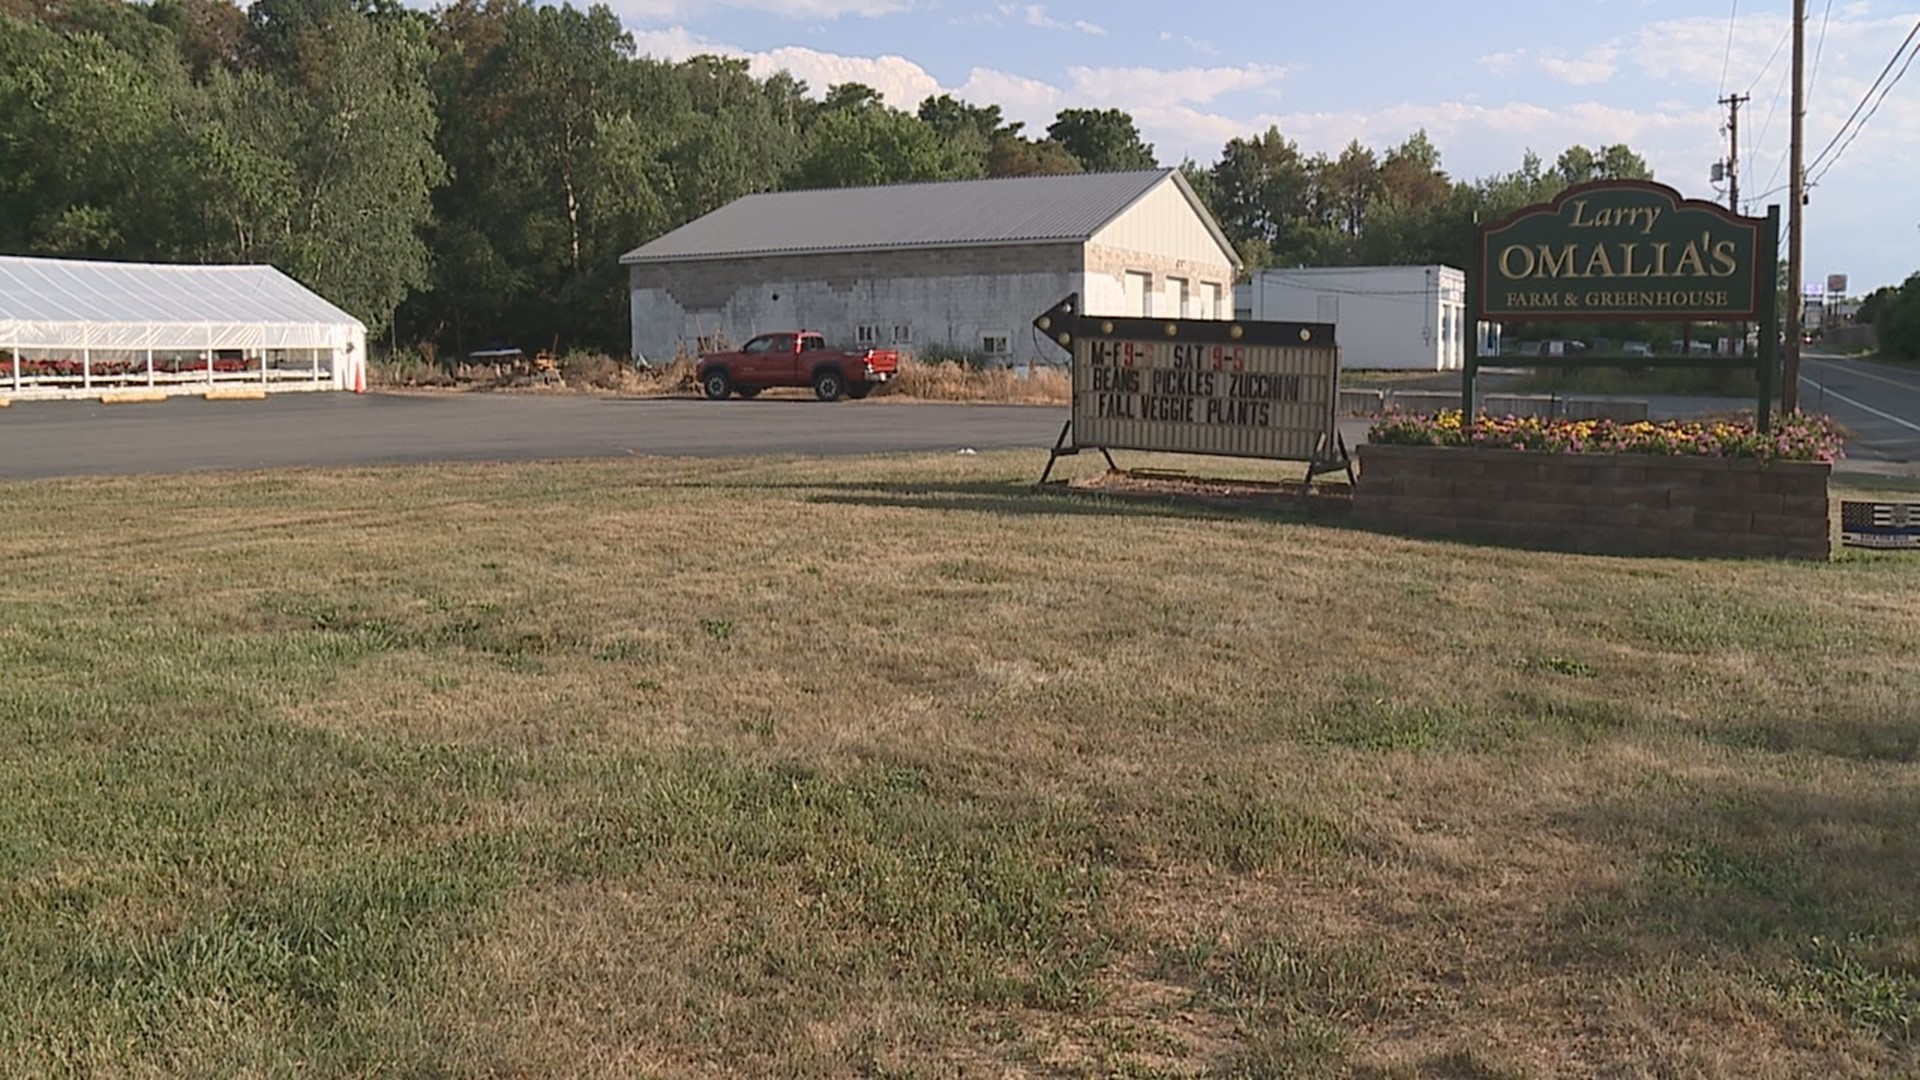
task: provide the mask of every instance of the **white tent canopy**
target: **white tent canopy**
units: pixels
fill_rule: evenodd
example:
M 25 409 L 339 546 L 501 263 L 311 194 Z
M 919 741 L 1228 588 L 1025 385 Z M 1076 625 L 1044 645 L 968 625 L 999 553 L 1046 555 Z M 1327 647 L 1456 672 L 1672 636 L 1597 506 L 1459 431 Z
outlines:
M 270 265 L 164 265 L 0 256 L 0 375 L 4 375 L 9 352 L 16 358 L 26 349 L 39 353 L 214 353 L 240 351 L 262 358 L 292 352 L 325 357 L 325 369 L 337 389 L 361 389 L 365 382 L 366 329 L 362 323 Z

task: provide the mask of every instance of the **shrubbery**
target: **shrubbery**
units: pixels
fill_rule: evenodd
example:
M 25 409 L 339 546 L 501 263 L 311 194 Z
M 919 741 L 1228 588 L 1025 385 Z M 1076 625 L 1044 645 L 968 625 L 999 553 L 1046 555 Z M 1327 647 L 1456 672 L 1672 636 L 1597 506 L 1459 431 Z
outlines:
M 1885 295 L 1871 315 L 1880 349 L 1888 355 L 1909 359 L 1920 360 L 1920 273 L 1914 273 L 1898 288 Z

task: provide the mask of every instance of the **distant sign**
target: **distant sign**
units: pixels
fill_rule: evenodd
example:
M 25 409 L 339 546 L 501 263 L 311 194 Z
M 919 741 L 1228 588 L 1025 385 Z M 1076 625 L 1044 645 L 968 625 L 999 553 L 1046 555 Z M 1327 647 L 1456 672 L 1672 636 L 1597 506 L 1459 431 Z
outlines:
M 1847 292 L 1849 284 L 1849 279 L 1847 274 L 1830 274 L 1827 278 L 1826 291 L 1830 294 L 1844 296 Z
M 1681 320 L 1756 319 L 1761 315 L 1761 233 L 1766 219 L 1742 217 L 1712 203 L 1687 199 L 1670 187 L 1646 181 L 1604 181 L 1572 187 L 1548 203 L 1528 207 L 1479 231 L 1477 279 L 1478 318 L 1510 321 Z
M 1847 500 L 1842 502 L 1841 536 L 1843 544 L 1848 546 L 1889 549 L 1920 549 L 1920 503 L 1881 503 Z
M 1035 327 L 1072 353 L 1072 444 L 1084 448 L 1126 449 L 1321 462 L 1345 457 L 1337 448 L 1338 353 L 1332 324 L 1088 317 L 1078 312 L 1078 296 L 1069 298 L 1035 320 Z

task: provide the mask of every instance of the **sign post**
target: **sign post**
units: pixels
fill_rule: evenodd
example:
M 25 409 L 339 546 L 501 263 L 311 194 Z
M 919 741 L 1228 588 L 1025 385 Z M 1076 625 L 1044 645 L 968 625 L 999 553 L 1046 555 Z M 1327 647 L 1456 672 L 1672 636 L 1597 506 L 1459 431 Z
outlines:
M 1547 203 L 1527 207 L 1493 224 L 1475 226 L 1468 278 L 1468 307 L 1476 321 L 1523 322 L 1761 322 L 1759 356 L 1742 359 L 1583 354 L 1526 360 L 1527 367 L 1701 367 L 1754 369 L 1760 386 L 1756 417 L 1761 430 L 1769 429 L 1778 329 L 1776 288 L 1779 210 L 1772 206 L 1765 218 L 1744 217 L 1712 203 L 1684 198 L 1673 188 L 1647 181 L 1603 181 L 1571 187 Z M 1473 412 L 1480 356 L 1469 347 L 1463 369 L 1463 412 Z
M 1085 315 L 1075 293 L 1035 319 L 1034 328 L 1072 354 L 1073 409 L 1039 482 L 1046 483 L 1058 458 L 1098 449 L 1113 466 L 1110 450 L 1123 449 L 1299 461 L 1308 464 L 1307 484 L 1322 473 L 1345 470 L 1352 480 L 1351 461 L 1337 427 L 1339 355 L 1332 324 L 1104 317 Z

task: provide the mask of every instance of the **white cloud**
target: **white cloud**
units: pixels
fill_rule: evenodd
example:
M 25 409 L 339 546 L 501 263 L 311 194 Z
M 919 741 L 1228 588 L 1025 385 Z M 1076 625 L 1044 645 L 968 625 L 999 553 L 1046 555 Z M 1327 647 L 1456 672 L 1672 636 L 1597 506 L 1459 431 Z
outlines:
M 1511 75 L 1520 65 L 1526 55 L 1524 51 L 1509 51 L 1485 55 L 1479 58 L 1479 63 L 1495 76 L 1504 77 Z
M 794 46 L 754 53 L 705 39 L 679 26 L 665 30 L 636 32 L 634 36 L 640 53 L 674 61 L 705 53 L 748 59 L 750 73 L 761 79 L 783 70 L 802 80 L 817 93 L 839 83 L 858 82 L 875 88 L 889 105 L 912 111 L 926 97 L 943 92 L 938 81 L 918 64 L 901 56 L 857 57 Z
M 907 11 L 909 6 L 906 0 L 610 0 L 610 8 L 631 22 L 642 23 L 664 22 L 712 13 L 723 8 L 761 12 L 790 19 L 836 19 L 847 16 L 875 18 Z
M 1087 20 L 1075 20 L 1070 23 L 1052 16 L 1044 4 L 1029 4 L 999 3 L 992 9 L 954 17 L 948 20 L 950 25 L 985 25 L 995 27 L 1004 26 L 1009 20 L 1018 21 L 1037 28 L 1061 31 L 1070 30 L 1096 36 L 1106 36 L 1108 32 L 1104 26 Z
M 1228 93 L 1271 89 L 1284 79 L 1289 69 L 1274 65 L 1253 64 L 1242 67 L 1225 66 L 1168 70 L 1142 67 L 1114 68 L 1070 67 L 1067 71 L 1072 90 L 1081 96 L 1110 102 L 1112 106 L 1126 109 L 1145 108 L 1168 103 L 1206 103 Z
M 1161 31 L 1158 36 L 1158 40 L 1163 43 L 1181 43 L 1194 52 L 1209 56 L 1215 56 L 1219 55 L 1219 50 L 1206 40 L 1183 34 L 1176 34 L 1170 31 Z
M 1036 4 L 1028 4 L 1022 10 L 1023 18 L 1026 25 L 1047 29 L 1064 30 L 1068 28 L 1066 24 L 1049 16 L 1044 5 Z
M 1000 105 L 1008 119 L 1025 121 L 1030 127 L 1043 128 L 1061 108 L 1066 107 L 1066 93 L 1058 87 L 1043 81 L 986 68 L 974 68 L 964 83 L 954 91 L 957 96 L 975 103 Z
M 1478 63 L 1495 77 L 1507 78 L 1525 67 L 1534 67 L 1558 81 L 1577 86 L 1591 85 L 1607 81 L 1618 71 L 1619 48 L 1611 45 L 1597 46 L 1578 56 L 1569 56 L 1558 52 L 1539 54 L 1523 49 L 1487 54 L 1478 58 Z
M 1565 57 L 1557 55 L 1543 56 L 1539 62 L 1540 67 L 1550 76 L 1572 85 L 1583 86 L 1605 82 L 1613 76 L 1617 69 L 1616 60 L 1619 51 L 1611 47 L 1599 46 L 1578 57 Z

